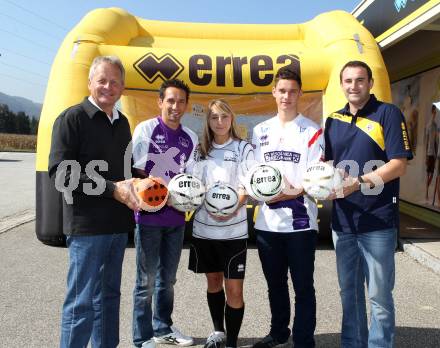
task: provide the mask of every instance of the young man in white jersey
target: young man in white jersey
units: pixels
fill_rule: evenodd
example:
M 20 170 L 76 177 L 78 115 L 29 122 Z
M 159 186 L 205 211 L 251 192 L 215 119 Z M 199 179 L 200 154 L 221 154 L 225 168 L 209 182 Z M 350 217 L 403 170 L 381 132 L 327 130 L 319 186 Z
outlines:
M 265 278 L 267 282 L 271 315 L 271 328 L 269 334 L 252 347 L 257 348 L 271 348 L 286 342 L 292 333 L 293 348 L 315 347 L 314 334 L 316 323 L 316 302 L 314 286 L 314 260 L 318 226 L 317 221 L 317 206 L 313 199 L 305 195 L 301 187 L 302 179 L 308 165 L 318 161 L 323 157 L 323 139 L 321 127 L 298 112 L 298 101 L 301 95 L 301 79 L 298 73 L 287 68 L 281 68 L 276 75 L 272 93 L 276 101 L 278 112 L 276 116 L 257 125 L 253 131 L 253 142 L 256 160 L 262 163 L 267 163 L 279 168 L 285 180 L 286 186 L 282 193 L 270 201 L 260 205 L 255 225 L 258 251 Z M 291 306 L 288 287 L 288 270 L 290 273 L 295 293 L 295 311 L 292 332 L 289 328 L 291 313 Z

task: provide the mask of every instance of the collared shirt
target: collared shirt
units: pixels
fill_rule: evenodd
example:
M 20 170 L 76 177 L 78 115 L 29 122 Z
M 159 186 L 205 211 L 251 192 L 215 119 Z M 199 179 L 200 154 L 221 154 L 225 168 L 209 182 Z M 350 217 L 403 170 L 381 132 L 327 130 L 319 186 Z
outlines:
M 134 227 L 133 212 L 123 204 L 113 199 L 114 182 L 124 180 L 126 152 L 131 140 L 130 128 L 127 118 L 121 114 L 113 123 L 108 122 L 108 116 L 86 98 L 81 103 L 64 110 L 54 122 L 48 171 L 51 178 L 56 176 L 59 165 L 66 161 L 70 161 L 71 165 L 67 167 L 63 186 L 71 190 L 73 202 L 69 204 L 63 195 L 63 230 L 66 235 L 87 235 L 121 233 L 126 233 Z M 104 190 L 101 194 L 96 192 L 97 184 L 97 175 L 104 180 Z M 80 170 L 79 177 L 73 175 L 75 166 Z M 130 169 L 130 156 L 128 151 L 128 162 L 126 166 Z M 95 192 L 91 194 L 91 190 Z
M 342 167 L 354 177 L 368 173 L 393 159 L 406 158 L 411 160 L 412 157 L 405 120 L 399 109 L 392 104 L 382 102 L 377 100 L 373 94 L 363 108 L 357 111 L 356 115 L 351 115 L 348 103 L 343 109 L 333 113 L 327 118 L 325 128 L 325 159 L 334 161 L 335 166 Z M 397 178 L 385 184 L 380 194 L 364 195 L 361 191 L 357 191 L 346 197 L 334 201 L 333 207 L 332 228 L 337 231 L 349 233 L 357 233 L 373 231 L 396 227 L 398 226 L 398 213 L 399 179 Z
M 115 105 L 112 110 L 112 117 L 111 117 L 106 113 L 107 116 L 111 123 L 113 124 L 113 122 L 118 119 L 119 119 L 119 113 Z M 89 95 L 88 99 L 95 107 L 104 112 L 97 104 L 91 95 L 90 97 Z

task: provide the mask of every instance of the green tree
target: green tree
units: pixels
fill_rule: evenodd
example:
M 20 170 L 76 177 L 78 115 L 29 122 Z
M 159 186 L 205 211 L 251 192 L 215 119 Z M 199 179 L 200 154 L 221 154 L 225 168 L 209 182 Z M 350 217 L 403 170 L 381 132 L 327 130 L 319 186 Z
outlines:
M 30 134 L 32 134 L 36 135 L 38 131 L 39 120 L 35 118 L 31 118 L 30 125 Z
M 9 110 L 8 106 L 4 104 L 0 104 L 0 132 L 9 133 L 15 133 L 16 131 L 16 123 L 15 114 Z
M 18 112 L 18 113 L 15 118 L 16 120 L 16 133 L 21 134 L 30 134 L 31 129 L 30 125 L 30 121 L 28 116 L 23 112 Z
M 0 104 L 0 133 L 5 133 L 6 131 L 6 110 L 7 106 L 3 104 Z
M 28 134 L 36 134 L 38 129 L 38 125 L 39 121 L 30 117 L 23 112 L 19 112 L 16 114 L 10 110 L 8 106 L 4 104 L 0 104 L 0 133 L 5 133 Z

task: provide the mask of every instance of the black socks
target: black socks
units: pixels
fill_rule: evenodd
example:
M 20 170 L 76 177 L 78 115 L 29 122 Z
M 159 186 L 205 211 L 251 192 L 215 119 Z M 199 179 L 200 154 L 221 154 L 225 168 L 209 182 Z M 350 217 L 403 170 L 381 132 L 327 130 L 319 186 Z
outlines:
M 244 312 L 244 306 L 240 308 L 233 308 L 226 304 L 225 311 L 225 319 L 227 336 L 226 339 L 226 347 L 237 347 L 237 341 L 243 318 Z
M 215 293 L 211 293 L 207 292 L 207 300 L 209 308 L 215 331 L 220 331 L 225 332 L 224 324 L 225 304 L 225 294 L 223 289 L 219 292 Z
M 244 314 L 244 306 L 240 308 L 233 308 L 226 304 L 224 289 L 219 292 L 213 293 L 207 292 L 207 300 L 215 331 L 225 332 L 224 321 L 226 325 L 226 347 L 237 347 L 237 341 Z

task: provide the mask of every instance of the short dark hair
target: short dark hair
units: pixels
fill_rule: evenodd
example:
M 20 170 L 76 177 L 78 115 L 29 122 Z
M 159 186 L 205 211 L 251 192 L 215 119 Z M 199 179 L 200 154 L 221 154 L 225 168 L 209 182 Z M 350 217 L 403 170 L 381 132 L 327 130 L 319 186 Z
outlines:
M 160 87 L 159 92 L 159 96 L 161 100 L 163 100 L 165 95 L 165 90 L 170 87 L 174 87 L 181 90 L 185 91 L 186 95 L 186 101 L 188 102 L 190 91 L 190 89 L 188 85 L 183 81 L 178 79 L 171 79 L 169 80 L 165 80 Z
M 433 103 L 432 105 L 431 112 L 437 111 L 436 110 L 437 108 L 436 107 Z
M 276 86 L 279 80 L 283 79 L 288 80 L 293 80 L 297 82 L 300 88 L 302 87 L 302 83 L 300 75 L 295 71 L 288 67 L 283 67 L 278 70 L 278 71 L 275 76 L 275 80 L 274 81 Z
M 340 72 L 340 82 L 342 82 L 342 75 L 344 70 L 349 67 L 357 67 L 364 68 L 367 72 L 368 77 L 368 81 L 371 81 L 373 77 L 372 76 L 372 71 L 370 67 L 365 62 L 356 60 L 354 61 L 350 61 L 345 64 L 342 68 Z

